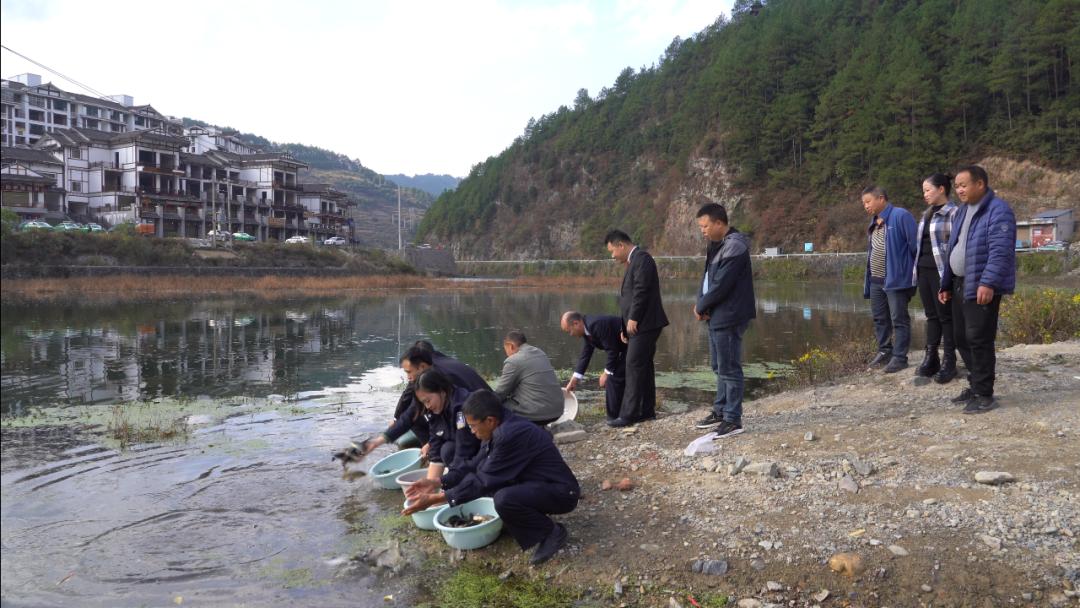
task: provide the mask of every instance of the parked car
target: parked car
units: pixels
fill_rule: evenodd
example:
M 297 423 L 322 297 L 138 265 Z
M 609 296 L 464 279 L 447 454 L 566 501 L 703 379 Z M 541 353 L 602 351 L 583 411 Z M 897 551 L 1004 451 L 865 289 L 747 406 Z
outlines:
M 324 240 L 323 244 L 330 246 L 340 246 L 347 245 L 348 241 L 343 237 L 337 236 L 333 236 L 335 237 L 330 237 Z
M 1045 243 L 1037 248 L 1038 251 L 1063 251 L 1067 248 L 1067 244 L 1062 241 L 1053 241 Z
M 298 235 L 287 238 L 284 242 L 287 244 L 308 244 L 309 240 L 303 236 Z
M 42 220 L 31 220 L 22 223 L 19 227 L 19 231 L 31 231 L 38 230 L 49 231 L 53 230 L 53 226 Z
M 78 231 L 82 230 L 82 226 L 80 224 L 70 221 L 63 221 L 53 227 L 53 231 Z
M 83 226 L 83 230 L 86 232 L 103 232 L 104 228 L 100 225 L 96 223 L 88 223 Z
M 230 240 L 233 238 L 231 233 L 225 231 L 219 230 L 211 230 L 206 233 L 206 238 L 214 240 Z
M 236 232 L 232 234 L 233 239 L 239 241 L 252 242 L 257 240 L 255 237 L 245 232 Z

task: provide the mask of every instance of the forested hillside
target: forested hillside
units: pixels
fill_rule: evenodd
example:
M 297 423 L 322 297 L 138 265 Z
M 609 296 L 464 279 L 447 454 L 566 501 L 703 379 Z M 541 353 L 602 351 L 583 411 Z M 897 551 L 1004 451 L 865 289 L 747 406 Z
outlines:
M 655 65 L 635 70 L 628 67 L 594 97 L 582 89 L 573 104 L 531 121 L 505 152 L 476 165 L 456 190 L 442 194 L 424 218 L 418 239 L 451 242 L 465 257 L 598 255 L 604 230 L 619 225 L 661 252 L 686 252 L 700 247 L 690 229 L 693 208 L 703 200 L 718 200 L 732 206 L 735 224 L 753 233 L 758 245 L 830 240 L 835 248 L 858 241 L 862 212 L 854 195 L 867 183 L 883 183 L 898 202 L 916 208 L 923 176 L 990 156 L 1034 162 L 1038 170 L 1074 172 L 1080 162 L 1080 89 L 1074 79 L 1080 43 L 1077 0 L 770 0 L 756 15 L 745 0 L 738 0 L 731 20 L 722 18 L 688 40 L 675 39 Z M 1060 204 L 1049 191 L 1041 201 Z
M 297 160 L 309 165 L 309 169 L 301 171 L 299 177 L 302 182 L 315 183 L 327 183 L 346 193 L 360 205 L 350 213 L 355 217 L 358 237 L 368 246 L 397 247 L 397 227 L 394 215 L 397 210 L 397 184 L 345 155 L 321 148 L 295 143 L 277 143 L 255 134 L 241 132 L 227 127 L 224 129 L 249 145 L 267 152 L 288 152 Z M 406 230 L 410 238 L 420 218 L 435 198 L 425 190 L 402 185 L 402 204 Z M 184 126 L 218 127 L 198 120 L 184 117 Z

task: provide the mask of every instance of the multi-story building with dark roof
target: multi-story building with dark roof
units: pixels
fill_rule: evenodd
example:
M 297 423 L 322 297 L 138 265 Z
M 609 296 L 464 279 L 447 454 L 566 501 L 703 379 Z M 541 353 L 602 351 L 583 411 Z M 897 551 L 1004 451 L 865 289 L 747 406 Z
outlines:
M 0 101 L 2 105 L 0 131 L 3 146 L 32 146 L 46 134 L 74 127 L 93 129 L 109 133 L 120 133 L 141 130 L 159 130 L 175 135 L 183 135 L 183 127 L 179 121 L 165 116 L 149 105 L 136 105 L 130 95 L 118 95 L 104 99 L 66 91 L 51 83 L 42 84 L 40 75 L 23 74 L 0 82 Z

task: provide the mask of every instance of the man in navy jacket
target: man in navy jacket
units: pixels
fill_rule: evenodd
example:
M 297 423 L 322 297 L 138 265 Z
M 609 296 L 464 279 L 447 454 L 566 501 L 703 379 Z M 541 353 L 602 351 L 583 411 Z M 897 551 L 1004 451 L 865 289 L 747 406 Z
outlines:
M 693 311 L 696 320 L 708 322 L 711 365 L 717 376 L 717 392 L 711 413 L 695 427 L 703 429 L 716 428 L 717 437 L 733 436 L 743 432 L 741 417 L 744 388 L 744 376 L 742 366 L 742 337 L 752 319 L 756 317 L 756 307 L 753 288 L 749 241 L 744 234 L 729 225 L 725 207 L 710 202 L 699 209 L 697 215 L 698 226 L 710 245 L 707 250 L 704 276 Z
M 567 391 L 574 391 L 579 380 L 583 380 L 594 352 L 597 348 L 604 350 L 607 355 L 604 370 L 599 379 L 599 385 L 605 389 L 605 404 L 607 420 L 613 420 L 619 416 L 625 385 L 625 358 L 627 346 L 621 339 L 622 321 L 620 317 L 609 315 L 584 315 L 576 311 L 567 311 L 561 317 L 561 329 L 573 337 L 583 338 L 583 348 L 579 357 L 572 377 L 566 386 Z
M 991 410 L 997 405 L 993 397 L 996 365 L 995 344 L 1001 295 L 1014 293 L 1016 278 L 1015 240 L 1017 231 L 1015 216 L 1009 205 L 990 189 L 986 171 L 980 166 L 969 166 L 958 171 L 955 178 L 955 190 L 962 205 L 954 217 L 949 246 L 950 256 L 942 277 L 939 299 L 942 303 L 952 302 L 954 338 L 958 350 L 969 367 L 969 385 L 952 402 L 965 404 L 964 413 L 975 414 Z
M 864 283 L 864 297 L 870 300 L 878 348 L 878 353 L 870 363 L 871 367 L 885 366 L 884 373 L 895 373 L 907 367 L 911 332 L 911 325 L 907 307 L 915 291 L 913 272 L 917 247 L 917 227 L 912 214 L 906 210 L 890 205 L 884 188 L 873 186 L 865 189 L 861 196 L 864 209 L 872 218 L 867 230 L 868 250 Z
M 482 443 L 475 457 L 461 465 L 462 476 L 454 480 L 423 480 L 410 486 L 406 493 L 412 504 L 403 512 L 407 515 L 444 501 L 454 506 L 485 496 L 493 497 L 496 510 L 507 529 L 523 550 L 536 547 L 530 563 L 539 564 L 551 558 L 566 542 L 568 535 L 565 527 L 552 521 L 548 515 L 568 513 L 575 508 L 580 496 L 580 486 L 547 431 L 503 407 L 499 398 L 493 392 L 481 390 L 469 396 L 462 409 L 468 427 Z

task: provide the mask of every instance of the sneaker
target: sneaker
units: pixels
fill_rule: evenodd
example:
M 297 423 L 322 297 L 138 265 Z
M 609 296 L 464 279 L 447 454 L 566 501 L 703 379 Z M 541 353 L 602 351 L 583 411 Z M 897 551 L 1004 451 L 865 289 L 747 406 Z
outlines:
M 961 393 L 957 396 L 951 399 L 951 403 L 966 403 L 976 397 L 975 393 L 969 388 L 964 388 Z
M 898 372 L 908 367 L 908 363 L 906 359 L 907 358 L 893 357 L 889 362 L 887 366 L 883 369 L 883 373 L 889 374 Z
M 552 531 L 538 546 L 530 560 L 530 564 L 538 565 L 547 561 L 552 557 L 566 544 L 568 537 L 568 533 L 565 527 L 561 524 L 556 523 Z
M 719 426 L 724 422 L 722 417 L 710 412 L 710 414 L 699 422 L 695 424 L 695 428 L 700 429 L 711 429 Z
M 734 436 L 743 433 L 743 429 L 740 424 L 732 423 L 724 420 L 716 431 L 716 439 Z
M 996 408 L 998 404 L 996 400 L 991 396 L 981 395 L 975 395 L 966 405 L 962 413 L 965 414 L 977 414 L 987 412 Z
M 891 357 L 891 353 L 882 352 L 878 352 L 868 363 L 868 367 L 872 368 L 884 366 L 889 362 Z

